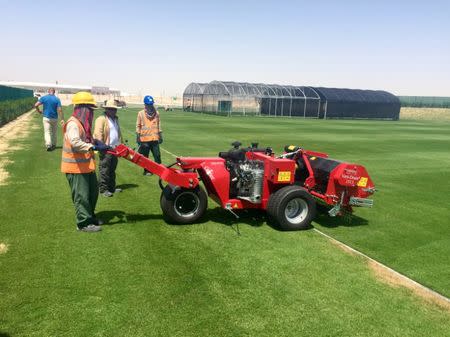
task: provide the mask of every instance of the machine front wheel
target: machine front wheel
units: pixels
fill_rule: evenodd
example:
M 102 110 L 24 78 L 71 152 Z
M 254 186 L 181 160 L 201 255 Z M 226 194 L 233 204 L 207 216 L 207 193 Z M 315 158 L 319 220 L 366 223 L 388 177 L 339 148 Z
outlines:
M 269 220 L 272 224 L 276 225 L 281 229 L 287 231 L 307 229 L 311 226 L 311 222 L 314 218 L 316 211 L 316 202 L 309 192 L 300 186 L 286 186 L 277 191 L 270 196 L 267 208 L 267 212 Z
M 202 217 L 206 210 L 207 206 L 207 196 L 204 190 L 199 187 L 192 189 L 180 188 L 174 189 L 168 185 L 163 189 L 160 200 L 160 205 L 164 215 L 169 222 L 175 223 L 188 224 L 196 222 L 200 218 Z

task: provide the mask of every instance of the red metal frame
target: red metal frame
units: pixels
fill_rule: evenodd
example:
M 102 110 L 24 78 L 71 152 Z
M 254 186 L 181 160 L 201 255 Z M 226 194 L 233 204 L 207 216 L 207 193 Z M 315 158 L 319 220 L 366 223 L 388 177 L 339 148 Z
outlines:
M 122 144 L 121 144 L 116 147 L 114 151 L 109 151 L 109 153 L 113 154 L 118 157 L 122 157 L 130 161 L 154 174 L 158 175 L 163 180 L 173 185 L 188 188 L 194 188 L 199 185 L 199 181 L 198 176 L 196 172 L 187 172 L 179 170 L 173 168 L 169 168 L 161 164 L 155 162 L 136 152 L 130 148 Z
M 325 194 L 319 192 L 315 189 L 316 183 L 314 173 L 310 163 L 310 158 L 319 157 L 328 158 L 328 154 L 300 149 L 293 159 L 296 160 L 300 157 L 302 158 L 310 176 L 306 178 L 304 185 L 312 195 L 330 205 L 334 205 L 339 204 L 348 211 L 351 211 L 350 200 L 351 197 L 365 199 L 375 192 L 374 184 L 364 167 L 356 164 L 341 163 L 330 172 L 327 187 Z
M 316 181 L 312 167 L 310 163 L 310 158 L 317 157 L 328 158 L 328 154 L 300 149 L 291 159 L 275 158 L 273 154 L 258 152 L 246 151 L 246 159 L 262 161 L 264 165 L 263 185 L 261 203 L 254 203 L 241 199 L 230 199 L 230 174 L 226 167 L 225 159 L 218 157 L 180 157 L 176 159 L 177 168 L 168 167 L 158 164 L 122 144 L 109 153 L 122 157 L 142 167 L 158 176 L 169 184 L 186 188 L 195 188 L 202 181 L 210 197 L 224 208 L 240 209 L 255 208 L 266 209 L 270 196 L 277 190 L 287 185 L 295 184 L 296 162 L 299 158 L 303 159 L 309 175 L 306 179 L 303 186 L 315 197 L 330 205 L 339 204 L 351 212 L 350 197 L 366 198 L 374 192 L 374 185 L 365 168 L 360 165 L 345 163 L 341 163 L 330 172 L 328 184 L 324 194 L 316 190 Z

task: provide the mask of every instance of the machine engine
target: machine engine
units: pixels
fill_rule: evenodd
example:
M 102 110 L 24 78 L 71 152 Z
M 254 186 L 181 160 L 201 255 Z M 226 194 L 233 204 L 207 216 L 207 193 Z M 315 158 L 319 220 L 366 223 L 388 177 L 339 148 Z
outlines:
M 242 199 L 247 200 L 253 203 L 260 203 L 261 201 L 262 188 L 263 184 L 264 168 L 263 162 L 255 160 L 246 160 L 245 162 L 236 165 L 234 169 L 236 176 L 230 180 L 236 182 L 236 197 Z
M 227 152 L 220 152 L 219 157 L 226 159 L 226 167 L 230 174 L 230 198 L 237 198 L 249 201 L 253 203 L 261 203 L 262 190 L 263 186 L 264 168 L 264 162 L 257 160 L 250 160 L 246 158 L 246 152 L 251 151 L 264 152 L 268 149 L 258 149 L 256 144 L 252 144 L 252 147 L 244 149 L 245 148 L 240 148 L 241 143 L 237 142 L 232 143 L 233 148 Z

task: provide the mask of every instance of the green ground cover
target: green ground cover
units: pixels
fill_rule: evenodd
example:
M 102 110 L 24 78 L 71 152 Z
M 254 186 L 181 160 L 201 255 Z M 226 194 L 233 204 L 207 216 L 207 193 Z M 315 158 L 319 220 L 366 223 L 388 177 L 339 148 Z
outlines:
M 206 217 L 201 223 L 187 226 L 168 225 L 163 221 L 159 205 L 159 190 L 156 177 L 143 177 L 140 168 L 123 160 L 119 162 L 118 179 L 125 191 L 111 198 L 100 198 L 97 213 L 108 222 L 101 233 L 91 234 L 76 232 L 69 188 L 65 177 L 59 171 L 61 149 L 48 153 L 43 149 L 41 119 L 36 116 L 32 123 L 40 126 L 20 143 L 24 147 L 9 156 L 13 162 L 8 166 L 11 176 L 6 186 L 0 186 L 0 243 L 8 244 L 8 251 L 0 255 L 0 336 L 393 336 L 450 336 L 448 311 L 420 299 L 404 288 L 393 288 L 379 281 L 361 258 L 347 254 L 313 231 L 279 232 L 266 225 L 262 214 L 244 214 L 239 223 L 241 237 L 236 234 L 236 221 L 211 201 Z M 314 226 L 445 295 L 450 296 L 449 272 L 450 234 L 448 208 L 445 199 L 448 194 L 450 125 L 434 122 L 323 121 L 295 119 L 248 118 L 229 118 L 172 111 L 162 113 L 164 136 L 163 148 L 178 155 L 211 156 L 229 148 L 232 141 L 239 140 L 245 144 L 255 140 L 278 151 L 286 144 L 293 143 L 309 149 L 329 152 L 334 158 L 361 163 L 367 167 L 378 188 L 373 209 L 361 209 L 353 220 L 319 217 Z M 134 145 L 134 125 L 137 109 L 124 109 L 120 114 L 125 137 Z M 163 161 L 168 165 L 174 159 L 163 151 Z
M 22 98 L 11 100 L 3 100 L 5 101 L 0 100 L 0 127 L 12 120 L 16 118 L 25 112 L 30 110 L 33 106 L 37 99 L 33 97 L 25 97 L 27 98 Z

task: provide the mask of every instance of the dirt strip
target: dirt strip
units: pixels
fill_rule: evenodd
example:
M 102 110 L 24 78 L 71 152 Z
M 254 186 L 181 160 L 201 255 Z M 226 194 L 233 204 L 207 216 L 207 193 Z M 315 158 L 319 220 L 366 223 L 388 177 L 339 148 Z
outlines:
M 314 231 L 327 238 L 334 244 L 347 253 L 354 255 L 358 255 L 362 257 L 366 260 L 369 267 L 373 272 L 376 278 L 393 287 L 404 287 L 412 291 L 417 296 L 428 302 L 435 304 L 445 309 L 450 312 L 450 299 L 438 293 L 431 289 L 426 287 L 402 274 L 390 268 L 359 251 L 349 246 L 314 228 Z
M 17 145 L 17 141 L 25 138 L 29 133 L 31 129 L 29 125 L 35 113 L 33 110 L 24 114 L 0 128 L 0 185 L 6 185 L 7 178 L 9 177 L 9 173 L 4 168 L 13 162 L 8 158 L 8 154 L 13 151 L 20 149 L 21 147 Z M 37 124 L 35 127 L 38 128 Z

